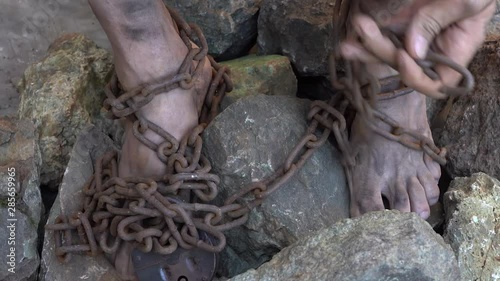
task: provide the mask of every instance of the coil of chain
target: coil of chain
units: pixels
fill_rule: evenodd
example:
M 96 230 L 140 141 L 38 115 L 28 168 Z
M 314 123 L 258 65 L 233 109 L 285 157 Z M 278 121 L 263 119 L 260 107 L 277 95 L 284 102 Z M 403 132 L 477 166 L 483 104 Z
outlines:
M 208 203 L 218 195 L 219 176 L 210 173 L 211 165 L 201 153 L 202 143 L 201 134 L 207 124 L 202 123 L 180 142 L 159 126 L 138 116 L 137 111 L 151 101 L 156 94 L 167 92 L 178 87 L 190 89 L 199 73 L 199 67 L 193 68 L 193 61 L 202 63 L 207 57 L 207 44 L 199 28 L 182 20 L 174 10 L 169 10 L 189 51 L 177 75 L 143 85 L 126 93 L 122 92 L 115 76 L 106 88 L 107 98 L 103 105 L 117 118 L 126 117 L 134 122 L 133 133 L 140 141 L 154 151 L 167 167 L 166 175 L 156 178 L 118 177 L 117 152 L 109 152 L 97 159 L 94 168 L 94 175 L 83 187 L 84 200 L 83 210 L 70 216 L 61 215 L 45 228 L 54 231 L 56 255 L 61 262 L 69 261 L 73 253 L 86 253 L 95 255 L 102 251 L 110 254 L 116 252 L 124 242 L 134 242 L 136 247 L 142 251 L 170 254 L 180 247 L 187 249 L 197 247 L 212 252 L 220 252 L 225 246 L 226 241 L 223 232 L 242 225 L 248 220 L 250 212 L 297 173 L 318 148 L 327 142 L 332 132 L 342 154 L 348 185 L 352 185 L 352 169 L 355 165 L 356 149 L 349 141 L 348 125 L 344 116 L 350 107 L 363 118 L 374 132 L 410 148 L 421 150 L 440 163 L 444 162 L 445 149 L 438 149 L 430 139 L 413 131 L 402 128 L 388 116 L 377 110 L 375 105 L 377 100 L 398 97 L 413 91 L 403 86 L 397 76 L 379 81 L 369 74 L 363 64 L 346 62 L 346 76 L 340 79 L 336 75 L 335 62 L 332 55 L 330 63 L 332 84 L 341 94 L 334 95 L 329 101 L 313 101 L 307 117 L 309 125 L 304 135 L 288 156 L 282 167 L 264 180 L 247 185 L 225 200 L 223 207 Z M 208 58 L 213 66 L 213 77 L 200 120 L 208 123 L 216 115 L 220 101 L 232 87 L 227 68 L 219 66 L 213 59 Z M 453 62 L 436 55 L 438 59 L 431 59 L 421 63 L 426 72 L 431 73 L 433 64 L 437 63 L 454 66 Z M 148 129 L 163 137 L 164 141 L 158 145 L 149 140 L 144 134 Z M 199 231 L 204 231 L 217 240 L 212 244 L 200 239 Z M 377 127 L 375 120 L 380 120 L 391 126 L 392 131 L 388 132 Z M 188 192 L 191 198 L 188 203 L 177 198 L 183 192 Z M 190 42 L 197 40 L 201 48 L 193 48 Z M 467 90 L 449 90 L 455 94 Z M 461 73 L 467 73 L 466 69 L 460 68 Z M 75 243 L 75 231 L 79 239 Z

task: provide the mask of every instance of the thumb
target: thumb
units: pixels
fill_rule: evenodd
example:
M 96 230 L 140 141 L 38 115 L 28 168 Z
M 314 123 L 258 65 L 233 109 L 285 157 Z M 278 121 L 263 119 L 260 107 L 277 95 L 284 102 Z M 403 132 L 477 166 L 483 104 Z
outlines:
M 418 13 L 412 19 L 407 32 L 406 40 L 406 44 L 408 52 L 412 57 L 419 59 L 425 58 L 430 45 L 436 36 L 440 34 L 443 29 L 456 22 L 471 16 L 481 11 L 491 1 L 485 1 L 463 0 L 459 1 L 455 0 L 445 0 L 441 1 L 433 1 L 419 9 Z

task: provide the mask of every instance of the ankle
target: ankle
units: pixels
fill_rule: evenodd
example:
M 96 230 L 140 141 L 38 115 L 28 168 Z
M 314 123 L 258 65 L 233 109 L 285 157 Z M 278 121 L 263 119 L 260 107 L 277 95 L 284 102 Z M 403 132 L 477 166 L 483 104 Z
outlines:
M 198 123 L 199 118 L 196 101 L 192 92 L 178 88 L 167 93 L 163 93 L 158 95 L 148 104 L 141 109 L 138 113 L 138 115 L 159 126 L 173 136 L 179 141 L 189 133 Z M 148 132 L 152 135 L 149 136 L 153 142 L 158 143 L 164 141 L 154 133 Z

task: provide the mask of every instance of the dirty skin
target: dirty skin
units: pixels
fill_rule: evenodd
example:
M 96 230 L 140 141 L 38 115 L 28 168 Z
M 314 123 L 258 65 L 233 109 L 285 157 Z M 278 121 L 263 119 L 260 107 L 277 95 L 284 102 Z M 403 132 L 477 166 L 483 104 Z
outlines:
M 177 72 L 187 53 L 187 49 L 180 37 L 166 8 L 161 0 L 136 1 L 110 0 L 89 0 L 89 4 L 104 30 L 111 44 L 114 56 L 115 70 L 118 78 L 125 91 L 129 90 L 142 84 Z M 199 63 L 204 63 L 203 72 L 191 90 L 176 89 L 166 94 L 159 94 L 146 106 L 141 109 L 138 114 L 161 127 L 179 140 L 194 128 L 198 123 L 198 116 L 210 82 L 212 73 L 210 64 L 208 60 Z M 125 131 L 121 157 L 119 161 L 119 177 L 135 176 L 148 177 L 159 176 L 165 173 L 167 167 L 156 157 L 156 152 L 152 151 L 137 140 L 132 132 L 132 122 L 125 121 Z M 122 258 L 130 255 L 133 248 L 131 243 L 120 248 L 115 260 L 125 264 L 114 264 L 123 280 L 134 280 L 133 269 L 131 258 Z M 161 138 L 149 130 L 145 136 L 157 144 L 161 142 Z

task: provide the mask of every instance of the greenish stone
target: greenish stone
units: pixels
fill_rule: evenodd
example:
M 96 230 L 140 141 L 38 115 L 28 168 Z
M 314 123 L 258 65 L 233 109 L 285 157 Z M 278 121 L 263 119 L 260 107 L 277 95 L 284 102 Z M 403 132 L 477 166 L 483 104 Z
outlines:
M 20 99 L 19 118 L 32 120 L 38 130 L 43 162 L 41 173 L 42 183 L 57 186 L 57 182 L 61 179 L 69 157 L 69 153 L 80 131 L 100 116 L 100 111 L 105 95 L 103 90 L 112 73 L 113 67 L 111 54 L 107 51 L 100 48 L 93 42 L 81 34 L 68 34 L 59 38 L 50 46 L 47 56 L 40 61 L 28 67 L 19 83 L 18 88 L 21 95 Z
M 241 58 L 220 63 L 226 66 L 231 70 L 231 76 L 234 86 L 233 91 L 227 94 L 222 103 L 223 110 L 228 106 L 241 98 L 260 94 L 271 95 L 279 95 L 295 97 L 297 90 L 297 80 L 291 66 L 289 59 L 284 56 L 274 55 L 264 56 L 251 55 Z

